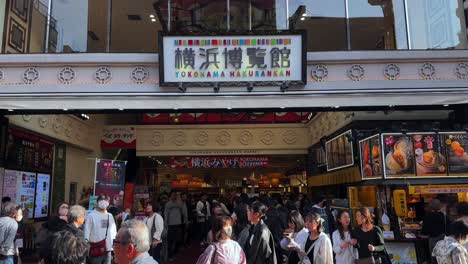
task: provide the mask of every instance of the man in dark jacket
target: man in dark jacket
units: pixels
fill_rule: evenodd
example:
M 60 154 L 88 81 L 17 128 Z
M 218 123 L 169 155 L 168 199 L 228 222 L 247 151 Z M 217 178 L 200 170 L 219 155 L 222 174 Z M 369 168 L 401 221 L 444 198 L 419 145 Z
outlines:
M 248 216 L 252 226 L 250 230 L 250 234 L 247 240 L 244 250 L 246 254 L 247 263 L 252 264 L 277 264 L 276 252 L 274 239 L 272 234 L 262 219 L 265 215 L 267 208 L 266 206 L 259 202 L 254 202 L 250 207 L 248 211 Z

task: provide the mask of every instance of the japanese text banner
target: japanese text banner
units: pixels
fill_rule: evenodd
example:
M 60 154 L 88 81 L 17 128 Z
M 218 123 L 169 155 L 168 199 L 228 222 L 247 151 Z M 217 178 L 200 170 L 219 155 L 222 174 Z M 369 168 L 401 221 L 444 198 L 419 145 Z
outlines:
M 269 163 L 269 157 L 265 156 L 196 156 L 192 157 L 172 157 L 170 160 L 170 167 L 173 168 L 250 168 L 267 167 Z
M 136 131 L 135 127 L 127 126 L 108 126 L 103 128 L 101 138 L 101 148 L 136 148 Z
M 305 55 L 302 45 L 302 35 L 257 35 L 253 36 L 163 36 L 162 47 L 163 62 L 161 83 L 186 83 L 209 82 L 253 82 L 257 83 L 266 82 L 305 82 L 303 65 Z

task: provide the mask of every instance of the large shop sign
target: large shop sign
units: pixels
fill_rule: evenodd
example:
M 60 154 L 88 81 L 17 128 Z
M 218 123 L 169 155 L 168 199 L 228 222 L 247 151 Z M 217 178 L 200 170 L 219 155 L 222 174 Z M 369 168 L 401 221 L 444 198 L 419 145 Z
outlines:
M 250 168 L 267 167 L 269 163 L 269 156 L 195 156 L 193 157 L 172 157 L 170 160 L 170 167 L 173 168 Z
M 192 85 L 204 85 L 216 83 L 231 85 L 244 85 L 249 82 L 255 85 L 267 85 L 287 83 L 293 84 L 306 84 L 306 65 L 305 34 L 295 34 L 283 35 L 255 35 L 233 36 L 161 36 L 160 49 L 160 85 L 177 85 L 185 83 Z

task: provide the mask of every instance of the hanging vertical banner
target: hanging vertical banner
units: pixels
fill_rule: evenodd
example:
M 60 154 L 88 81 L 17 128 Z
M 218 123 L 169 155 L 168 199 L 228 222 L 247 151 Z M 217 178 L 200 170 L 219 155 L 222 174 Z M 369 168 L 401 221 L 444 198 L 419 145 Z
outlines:
M 96 195 L 104 194 L 109 195 L 111 199 L 110 203 L 116 207 L 121 208 L 123 204 L 124 187 L 125 181 L 126 161 L 106 160 L 102 160 L 96 159 L 96 169 L 95 192 Z

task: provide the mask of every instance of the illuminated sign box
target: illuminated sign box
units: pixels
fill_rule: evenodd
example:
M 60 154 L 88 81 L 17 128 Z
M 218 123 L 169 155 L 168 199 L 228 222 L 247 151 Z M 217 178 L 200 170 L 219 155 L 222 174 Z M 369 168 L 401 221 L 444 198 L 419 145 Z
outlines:
M 160 86 L 172 86 L 187 83 L 192 86 L 204 86 L 216 83 L 232 86 L 249 84 L 258 85 L 278 85 L 286 82 L 292 85 L 302 85 L 306 83 L 306 60 L 305 43 L 306 39 L 304 33 L 298 34 L 260 35 L 205 36 L 178 36 L 160 35 Z

